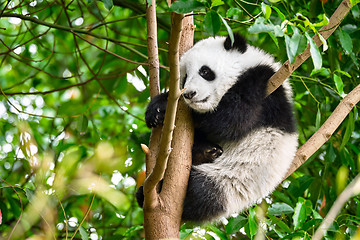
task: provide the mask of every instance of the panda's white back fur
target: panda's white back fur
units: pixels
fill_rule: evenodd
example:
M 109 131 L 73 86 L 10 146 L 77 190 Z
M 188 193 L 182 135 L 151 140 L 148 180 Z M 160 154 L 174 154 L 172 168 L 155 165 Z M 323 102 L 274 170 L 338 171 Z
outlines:
M 285 134 L 277 129 L 264 127 L 253 132 L 239 142 L 224 142 L 219 144 L 223 147 L 223 154 L 212 163 L 206 163 L 193 167 L 211 177 L 218 183 L 220 188 L 224 189 L 226 202 L 226 212 L 221 216 L 227 217 L 233 214 L 241 212 L 252 204 L 271 193 L 274 189 L 283 179 L 291 163 L 297 148 L 297 134 Z

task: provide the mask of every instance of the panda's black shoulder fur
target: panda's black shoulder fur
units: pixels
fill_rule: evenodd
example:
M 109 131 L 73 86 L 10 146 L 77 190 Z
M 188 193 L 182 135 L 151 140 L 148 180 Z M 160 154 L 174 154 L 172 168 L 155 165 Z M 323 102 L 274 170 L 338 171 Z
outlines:
M 224 140 L 228 140 L 235 141 L 240 139 L 253 129 L 262 126 L 270 126 L 288 132 L 296 132 L 291 103 L 285 98 L 285 89 L 281 86 L 274 92 L 270 95 L 266 97 L 266 89 L 269 78 L 274 74 L 274 69 L 270 66 L 264 65 L 260 65 L 249 69 L 239 76 L 236 84 L 228 90 L 221 100 L 218 106 L 213 112 L 201 113 L 193 112 L 193 117 L 197 128 L 202 132 L 208 133 L 208 138 L 215 141 Z

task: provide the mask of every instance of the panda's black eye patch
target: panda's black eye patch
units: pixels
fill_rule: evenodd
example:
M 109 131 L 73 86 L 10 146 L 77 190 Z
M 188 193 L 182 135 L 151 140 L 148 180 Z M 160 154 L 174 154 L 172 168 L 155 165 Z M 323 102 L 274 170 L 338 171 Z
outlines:
M 205 80 L 210 81 L 214 80 L 215 78 L 215 73 L 207 66 L 205 65 L 201 67 L 199 71 L 199 75 L 205 79 Z

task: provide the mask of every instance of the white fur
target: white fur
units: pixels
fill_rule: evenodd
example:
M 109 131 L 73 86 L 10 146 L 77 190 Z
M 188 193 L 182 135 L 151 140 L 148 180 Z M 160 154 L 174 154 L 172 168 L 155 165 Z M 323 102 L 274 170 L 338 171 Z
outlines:
M 222 97 L 234 84 L 241 73 L 250 68 L 262 64 L 272 66 L 276 70 L 280 67 L 279 65 L 272 56 L 259 49 L 252 46 L 248 45 L 247 51 L 243 54 L 236 50 L 225 51 L 224 46 L 225 36 L 205 39 L 199 42 L 192 48 L 183 55 L 180 61 L 180 65 L 181 85 L 183 85 L 183 81 L 186 72 L 187 78 L 184 87 L 186 89 L 184 93 L 194 91 L 197 93 L 195 97 L 190 100 L 185 98 L 185 100 L 188 105 L 195 110 L 202 113 L 214 110 L 219 103 Z M 207 66 L 215 72 L 216 77 L 214 81 L 208 81 L 202 78 L 198 72 L 203 65 Z M 205 98 L 208 100 L 204 102 Z M 221 75 L 217 74 L 216 73 L 221 73 Z
M 205 172 L 207 176 L 212 178 L 220 185 L 220 189 L 223 189 L 226 194 L 227 205 L 226 207 L 227 211 L 223 217 L 227 217 L 234 213 L 238 213 L 245 209 L 258 200 L 266 196 L 273 191 L 276 186 L 282 181 L 295 155 L 298 144 L 298 137 L 296 133 L 292 134 L 286 133 L 274 128 L 266 127 L 255 130 L 239 142 L 224 142 L 220 143 L 224 150 L 223 154 L 212 163 L 199 165 L 193 167 L 201 172 Z

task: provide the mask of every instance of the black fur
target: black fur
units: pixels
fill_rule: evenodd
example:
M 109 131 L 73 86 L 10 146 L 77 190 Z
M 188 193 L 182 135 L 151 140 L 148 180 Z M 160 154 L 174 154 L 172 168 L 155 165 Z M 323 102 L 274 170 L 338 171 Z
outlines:
M 144 201 L 144 197 L 143 186 L 139 186 L 141 187 L 137 190 L 136 195 L 137 202 L 140 207 L 143 208 Z
M 208 81 L 212 81 L 215 80 L 216 76 L 215 73 L 207 66 L 206 65 L 202 66 L 199 70 L 199 75 L 204 78 L 204 79 Z
M 270 67 L 265 65 L 260 65 L 249 69 L 239 77 L 237 83 L 232 86 L 223 97 L 215 111 L 202 114 L 202 113 L 193 112 L 193 116 L 195 125 L 202 133 L 207 133 L 207 139 L 216 142 L 223 140 L 238 141 L 252 130 L 260 126 L 269 126 L 290 132 L 295 132 L 295 124 L 291 109 L 291 105 L 286 99 L 283 87 L 280 87 L 265 100 L 267 83 L 270 77 L 274 74 L 274 70 Z
M 247 49 L 247 43 L 245 39 L 245 38 L 238 34 L 234 34 L 234 42 L 235 43 L 231 44 L 231 40 L 229 36 L 226 39 L 224 43 L 224 47 L 226 50 L 230 50 L 233 49 L 237 50 L 242 53 L 245 53 Z
M 145 121 L 148 127 L 150 128 L 157 127 L 163 125 L 163 121 L 164 121 L 166 107 L 167 103 L 168 93 L 164 93 L 156 96 L 155 96 L 149 104 L 146 111 L 145 116 Z
M 224 189 L 222 189 L 217 185 L 208 177 L 204 175 L 192 168 L 190 174 L 186 196 L 184 203 L 184 207 L 183 211 L 182 220 L 187 221 L 196 221 L 202 222 L 212 218 L 221 214 L 225 211 L 224 207 L 226 202 L 223 202 Z M 196 199 L 196 201 L 193 200 Z

